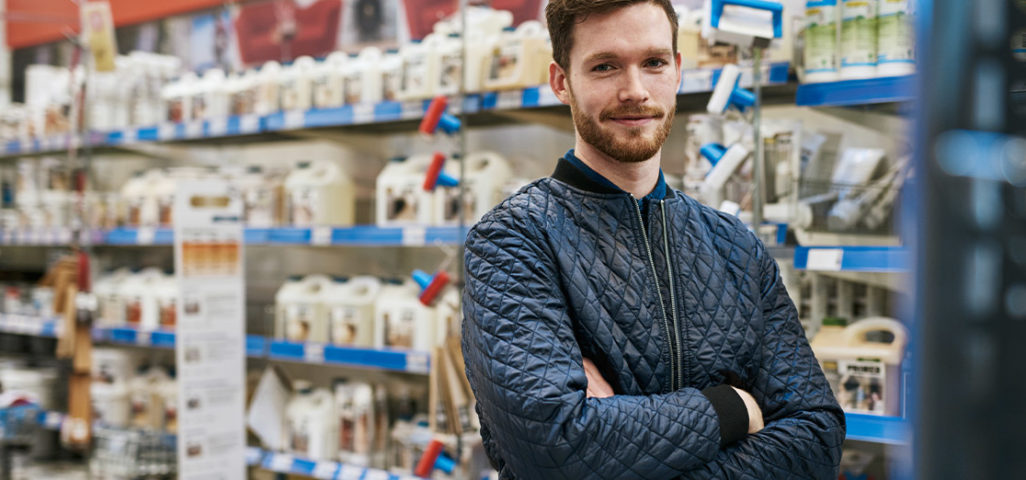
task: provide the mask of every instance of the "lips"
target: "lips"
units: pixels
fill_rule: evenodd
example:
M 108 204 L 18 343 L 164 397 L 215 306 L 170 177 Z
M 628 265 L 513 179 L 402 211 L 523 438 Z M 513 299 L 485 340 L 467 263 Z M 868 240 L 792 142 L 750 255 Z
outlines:
M 638 117 L 630 116 L 625 116 L 623 117 L 610 117 L 610 120 L 616 123 L 627 126 L 641 126 L 647 124 L 657 117 L 651 116 Z
M 641 109 L 635 108 L 628 110 L 611 111 L 603 112 L 600 118 L 625 126 L 641 126 L 663 117 L 663 112 L 656 108 L 645 108 Z

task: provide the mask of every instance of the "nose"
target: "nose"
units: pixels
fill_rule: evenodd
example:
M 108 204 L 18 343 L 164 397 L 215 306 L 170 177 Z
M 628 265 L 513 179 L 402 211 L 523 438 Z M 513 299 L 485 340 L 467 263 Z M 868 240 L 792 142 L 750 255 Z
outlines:
M 638 67 L 627 68 L 622 77 L 622 83 L 619 88 L 618 97 L 619 101 L 623 103 L 634 103 L 641 104 L 648 100 L 649 94 L 643 80 L 643 74 Z

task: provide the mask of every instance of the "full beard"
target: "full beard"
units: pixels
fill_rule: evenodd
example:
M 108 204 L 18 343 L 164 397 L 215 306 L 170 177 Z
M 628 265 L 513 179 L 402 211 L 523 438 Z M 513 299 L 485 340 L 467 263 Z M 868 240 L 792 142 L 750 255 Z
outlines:
M 597 119 L 581 111 L 572 92 L 570 92 L 570 104 L 573 120 L 577 131 L 583 140 L 607 156 L 622 163 L 638 163 L 648 160 L 658 153 L 670 132 L 675 114 L 673 108 L 666 112 L 656 107 L 628 106 L 602 111 Z M 633 127 L 626 130 L 627 140 L 621 140 L 613 133 L 603 131 L 600 122 L 615 117 L 632 115 L 641 116 L 654 116 L 657 122 L 661 117 L 662 121 L 651 138 L 644 138 L 642 127 Z

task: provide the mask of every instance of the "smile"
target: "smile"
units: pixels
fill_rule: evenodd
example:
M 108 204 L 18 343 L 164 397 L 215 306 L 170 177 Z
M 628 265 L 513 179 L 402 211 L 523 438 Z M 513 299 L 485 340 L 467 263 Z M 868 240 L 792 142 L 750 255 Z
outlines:
M 655 117 L 649 116 L 625 116 L 621 117 L 611 117 L 610 120 L 616 123 L 621 125 L 634 127 L 646 125 L 655 119 Z

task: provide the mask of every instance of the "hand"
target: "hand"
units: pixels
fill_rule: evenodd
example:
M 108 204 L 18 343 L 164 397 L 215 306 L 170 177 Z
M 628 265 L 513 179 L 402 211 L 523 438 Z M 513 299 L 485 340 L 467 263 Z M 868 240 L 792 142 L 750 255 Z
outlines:
M 583 358 L 583 365 L 586 375 L 588 383 L 587 388 L 587 398 L 604 398 L 613 396 L 614 393 L 611 387 L 605 380 L 593 362 L 587 358 Z
M 746 391 L 733 387 L 732 387 L 742 399 L 747 409 L 749 418 L 749 425 L 748 434 L 753 434 L 761 431 L 764 427 L 764 421 L 761 409 L 752 395 Z

